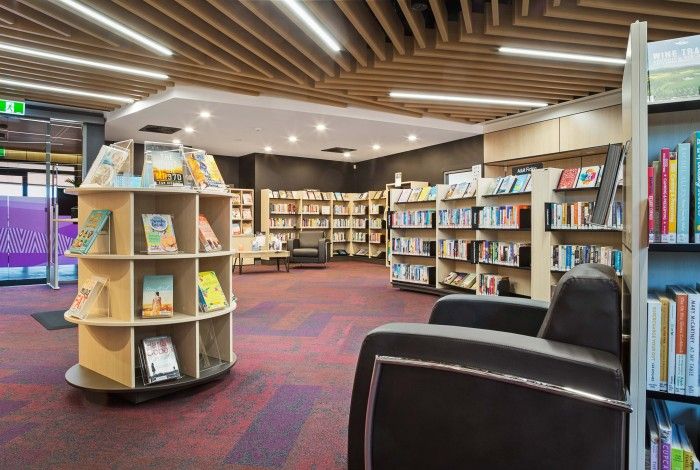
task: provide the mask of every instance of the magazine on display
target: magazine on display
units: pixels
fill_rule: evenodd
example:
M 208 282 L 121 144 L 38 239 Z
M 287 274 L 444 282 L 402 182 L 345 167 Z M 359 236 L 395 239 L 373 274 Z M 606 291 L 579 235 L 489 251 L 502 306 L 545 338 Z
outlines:
M 141 341 L 141 345 L 139 351 L 143 369 L 143 377 L 144 383 L 149 384 L 175 379 L 181 378 L 175 347 L 170 336 L 157 336 L 145 338 Z
M 222 246 L 215 234 L 204 214 L 199 214 L 198 221 L 198 228 L 200 244 L 204 252 L 210 252 L 221 251 Z
M 184 179 L 183 156 L 181 148 L 171 150 L 159 150 L 149 152 L 151 167 L 152 165 L 152 175 L 153 183 L 156 187 L 160 186 L 173 187 L 180 187 L 184 186 Z
M 142 214 L 142 218 L 145 235 L 148 254 L 174 253 L 178 251 L 178 248 L 171 215 L 167 214 Z
M 196 150 L 186 154 L 185 159 L 189 171 L 192 177 L 195 188 L 203 190 L 206 189 L 214 189 L 223 191 L 227 190 L 227 188 L 213 156 L 208 154 L 203 150 Z M 250 194 L 243 194 L 245 204 L 245 197 Z
M 142 315 L 143 318 L 165 318 L 172 317 L 174 309 L 173 304 L 173 275 L 146 275 L 143 280 Z
M 87 254 L 97 238 L 108 222 L 112 211 L 104 209 L 105 210 L 92 210 L 82 227 L 80 229 L 77 236 L 73 241 L 69 250 L 70 253 L 81 254 Z
M 217 310 L 228 307 L 228 301 L 215 272 L 213 271 L 206 271 L 198 273 L 198 283 L 199 301 L 202 312 L 208 312 Z
M 102 277 L 91 277 L 81 285 L 76 296 L 67 312 L 69 316 L 81 319 L 85 319 L 89 314 L 91 309 L 103 288 L 107 284 L 107 279 Z
M 113 146 L 107 146 L 103 145 L 100 150 L 82 183 L 80 187 L 108 187 L 113 186 L 117 174 L 123 171 L 128 162 L 129 154 L 126 150 Z

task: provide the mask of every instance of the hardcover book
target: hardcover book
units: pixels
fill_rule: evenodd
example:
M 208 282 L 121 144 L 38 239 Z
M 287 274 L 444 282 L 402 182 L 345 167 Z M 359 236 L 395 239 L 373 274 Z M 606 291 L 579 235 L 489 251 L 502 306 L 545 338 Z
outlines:
M 464 182 L 460 183 L 455 186 L 455 190 L 452 196 L 453 199 L 460 199 L 466 196 L 467 190 L 468 192 L 469 185 L 467 182 Z
M 670 150 L 667 148 L 662 148 L 660 160 L 661 164 L 661 243 L 669 243 L 669 183 L 670 159 Z
M 199 214 L 198 219 L 198 230 L 200 245 L 205 252 L 211 252 L 220 251 L 222 248 L 221 244 L 215 234 L 204 214 Z
M 676 238 L 676 243 L 689 243 L 690 239 L 689 233 L 690 211 L 690 143 L 679 143 L 676 148 L 678 171 L 678 188 Z
M 232 231 L 233 235 L 240 235 L 241 233 L 241 226 L 240 222 L 232 222 Z
M 122 172 L 128 160 L 129 156 L 128 152 L 120 148 L 103 145 L 100 150 L 82 183 L 80 187 L 86 187 L 95 186 L 106 187 L 113 186 L 115 178 L 118 173 Z
M 157 336 L 153 337 L 144 338 L 141 345 L 140 352 L 144 374 L 143 378 L 145 383 L 150 384 L 175 379 L 181 378 L 175 347 L 170 336 Z
M 252 205 L 253 203 L 252 193 L 244 192 L 243 195 L 243 204 L 246 205 Z
M 242 219 L 247 220 L 253 219 L 252 218 L 252 211 L 250 207 L 244 207 L 242 211 Z
M 478 185 L 477 181 L 472 181 L 468 183 L 467 188 L 465 192 L 463 197 L 468 198 L 466 197 L 471 197 L 475 196 L 477 189 Z
M 217 277 L 215 271 L 206 271 L 198 273 L 198 283 L 199 300 L 201 311 L 208 312 L 228 307 L 228 302 Z
M 453 184 L 449 186 L 445 196 L 445 199 L 451 199 L 457 187 L 457 185 L 455 184 Z
M 690 233 L 693 243 L 700 243 L 700 131 L 694 131 L 691 135 L 685 142 L 689 142 L 691 151 L 690 156 Z
M 80 229 L 77 236 L 73 241 L 69 250 L 71 253 L 80 254 L 87 254 L 108 221 L 111 214 L 111 210 L 92 210 L 82 227 Z
M 594 188 L 596 185 L 600 170 L 600 166 L 588 166 L 581 168 L 577 179 L 576 188 Z
M 241 203 L 241 194 L 236 192 L 234 192 L 230 195 L 232 196 L 231 201 L 233 205 L 240 205 Z M 271 190 L 270 192 L 270 196 L 274 198 L 275 197 L 273 192 Z
M 81 285 L 76 296 L 67 312 L 69 316 L 81 319 L 85 319 L 89 314 L 94 304 L 103 288 L 107 283 L 107 279 L 102 277 L 91 277 Z
M 213 156 L 208 154 L 203 150 L 197 150 L 186 154 L 185 160 L 189 171 L 193 179 L 195 188 L 202 189 L 209 189 L 226 190 L 226 186 Z
M 428 191 L 427 198 L 428 201 L 435 201 L 437 197 L 437 186 L 431 186 Z
M 505 194 L 510 192 L 513 185 L 515 181 L 515 176 L 507 176 L 502 178 L 501 177 L 501 182 L 498 187 L 495 194 Z
M 700 97 L 700 35 L 648 43 L 648 101 L 652 103 L 696 99 Z
M 403 189 L 402 189 L 400 194 L 397 200 L 398 203 L 408 202 L 410 196 L 412 192 L 410 188 L 405 188 Z
M 240 208 L 232 208 L 232 218 L 235 219 L 241 219 L 241 212 Z
M 562 170 L 558 184 L 557 189 L 573 189 L 576 185 L 579 176 L 580 168 L 570 168 Z
M 668 211 L 668 216 L 669 220 L 668 225 L 668 243 L 676 243 L 677 217 L 677 205 L 678 177 L 677 156 L 674 152 L 670 152 L 669 163 L 669 195 L 668 202 L 669 206 Z
M 172 317 L 174 309 L 173 304 L 173 275 L 146 275 L 143 279 L 142 314 L 142 318 L 165 318 Z
M 156 186 L 170 186 L 177 187 L 184 186 L 184 179 L 183 156 L 181 149 L 175 149 L 173 150 L 167 150 L 151 151 L 149 154 L 151 160 L 153 181 Z
M 526 186 L 532 174 L 528 173 L 516 176 L 512 187 L 510 193 L 520 193 L 524 192 Z
M 148 254 L 173 253 L 178 251 L 177 243 L 176 239 L 171 215 L 167 214 L 142 214 L 142 218 L 145 235 Z
M 414 202 L 419 200 L 419 198 L 422 188 L 414 188 L 410 190 L 408 201 L 409 202 Z

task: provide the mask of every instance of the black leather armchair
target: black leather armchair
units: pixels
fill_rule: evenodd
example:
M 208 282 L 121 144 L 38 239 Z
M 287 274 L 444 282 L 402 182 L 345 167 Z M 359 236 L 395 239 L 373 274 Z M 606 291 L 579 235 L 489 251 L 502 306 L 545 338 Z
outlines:
M 592 264 L 576 267 L 561 278 L 550 304 L 525 299 L 463 295 L 449 295 L 435 302 L 429 324 L 390 323 L 371 332 L 364 340 L 357 365 L 349 421 L 348 462 L 349 469 L 574 469 L 619 470 L 624 466 L 626 417 L 629 411 L 620 361 L 621 339 L 620 290 L 612 268 Z
M 328 257 L 328 241 L 324 236 L 324 232 L 320 231 L 303 231 L 299 233 L 299 237 L 291 241 L 290 256 L 290 262 L 299 263 L 315 263 L 326 264 Z

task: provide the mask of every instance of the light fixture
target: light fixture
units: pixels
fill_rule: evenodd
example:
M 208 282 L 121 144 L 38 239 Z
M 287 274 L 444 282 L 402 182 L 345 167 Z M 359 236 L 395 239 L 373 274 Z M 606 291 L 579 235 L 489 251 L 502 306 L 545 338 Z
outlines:
M 381 148 L 381 146 L 380 145 L 375 143 L 375 144 L 372 145 L 372 149 L 376 151 L 380 150 Z
M 345 152 L 343 152 L 343 156 L 346 157 L 350 157 L 351 155 L 351 153 L 347 151 Z
M 319 123 L 315 125 L 315 127 L 316 131 L 321 132 L 323 132 L 327 130 L 327 126 L 323 123 Z
M 172 140 L 172 143 L 175 144 L 181 144 L 181 140 L 176 138 Z
M 429 93 L 392 91 L 388 94 L 392 98 L 398 98 L 431 101 L 440 101 L 464 103 L 487 104 L 507 106 L 526 107 L 543 107 L 548 106 L 548 103 L 539 101 L 533 101 L 513 99 L 506 98 L 506 99 L 486 97 L 469 96 L 461 95 L 446 95 Z
M 74 0 L 56 0 L 60 5 L 92 20 L 106 27 L 113 33 L 118 33 L 133 41 L 162 55 L 167 56 L 172 56 L 174 52 L 143 35 L 127 27 L 95 10 L 86 6 L 81 3 Z
M 0 42 L 0 50 L 7 51 L 13 53 L 73 64 L 121 73 L 158 79 L 165 80 L 170 78 L 165 74 L 132 67 L 92 60 L 35 49 L 18 46 Z
M 272 147 L 268 145 L 264 147 L 264 151 L 267 153 L 270 153 L 272 151 Z
M 194 128 L 190 127 L 192 126 L 188 126 L 184 128 L 184 131 L 187 133 L 192 133 L 194 132 Z
M 618 58 L 570 53 L 531 49 L 517 48 L 501 46 L 498 50 L 502 53 L 522 56 L 535 57 L 546 59 L 557 60 L 575 61 L 579 62 L 608 64 L 617 65 L 625 65 L 626 61 L 624 58 Z
M 211 117 L 211 113 L 208 111 L 201 111 L 199 114 L 200 117 L 206 119 L 210 118 Z
M 288 138 L 288 140 L 290 143 L 294 143 L 298 142 L 298 138 L 294 135 L 290 135 Z
M 318 38 L 332 50 L 335 52 L 341 52 L 341 45 L 336 41 L 330 33 L 324 29 L 318 21 L 296 0 L 282 0 L 297 17 L 303 21 Z
M 134 99 L 127 97 L 80 90 L 72 88 L 65 88 L 42 84 L 34 82 L 29 82 L 0 78 L 0 84 L 7 85 L 12 87 L 25 88 L 46 91 L 63 94 L 101 99 L 103 100 L 130 103 L 134 102 Z
M 410 134 L 407 136 L 407 140 L 410 142 L 415 142 L 417 140 L 417 136 L 414 134 Z

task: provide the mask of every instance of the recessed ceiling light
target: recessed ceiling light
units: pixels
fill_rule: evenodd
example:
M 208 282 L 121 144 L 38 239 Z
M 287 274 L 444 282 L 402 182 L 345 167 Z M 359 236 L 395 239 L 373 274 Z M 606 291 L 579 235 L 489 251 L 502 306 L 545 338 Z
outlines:
M 343 156 L 346 157 L 350 157 L 351 155 L 351 153 L 346 151 L 347 152 L 343 152 Z
M 128 39 L 138 43 L 145 47 L 165 56 L 172 56 L 173 52 L 160 44 L 108 17 L 97 11 L 86 6 L 81 3 L 74 0 L 56 0 L 60 5 L 94 21 L 106 27 L 110 32 L 120 34 Z
M 407 140 L 410 142 L 415 142 L 417 140 L 417 136 L 414 134 L 410 134 L 407 136 Z
M 272 147 L 268 145 L 264 147 L 264 151 L 267 153 L 270 153 L 272 151 Z
M 322 123 L 318 123 L 317 125 L 316 123 L 315 129 L 320 132 L 323 132 L 327 130 L 327 126 L 326 125 Z
M 625 65 L 626 61 L 624 58 L 617 58 L 601 56 L 588 55 L 568 53 L 531 49 L 507 47 L 502 46 L 498 49 L 500 53 L 556 60 L 562 60 L 592 63 L 597 63 L 619 65 Z
M 176 138 L 172 140 L 172 143 L 175 144 L 181 144 L 181 140 Z
M 381 149 L 381 146 L 378 144 L 373 144 L 372 147 L 372 149 L 376 151 Z
M 298 18 L 302 20 L 317 37 L 332 50 L 335 52 L 339 52 L 341 50 L 341 46 L 329 32 L 325 30 L 317 20 L 296 0 L 282 0 Z
M 209 111 L 201 111 L 199 115 L 201 117 L 206 119 L 211 117 L 211 115 Z
M 388 95 L 392 98 L 398 98 L 418 100 L 454 102 L 462 103 L 483 104 L 488 104 L 506 106 L 531 107 L 543 107 L 548 106 L 548 103 L 540 101 L 535 101 L 512 99 L 507 99 L 458 95 L 446 95 L 429 93 L 415 92 L 409 92 L 391 91 Z
M 293 135 L 291 135 L 288 137 L 288 141 L 291 143 L 295 143 L 299 141 L 298 140 L 297 136 Z
M 168 75 L 143 69 L 98 61 L 67 55 L 14 45 L 0 42 L 0 49 L 8 52 L 45 59 L 85 66 L 104 70 L 108 70 L 126 74 L 146 77 L 165 80 L 169 78 Z
M 92 92 L 70 88 L 66 88 L 40 84 L 33 82 L 29 82 L 0 78 L 0 84 L 8 85 L 12 87 L 24 88 L 47 91 L 56 93 L 101 99 L 103 100 L 130 103 L 134 102 L 134 99 L 129 97 L 105 94 L 97 92 Z
M 188 126 L 184 128 L 184 131 L 187 133 L 192 133 L 194 132 L 194 128 L 193 128 L 189 126 Z

